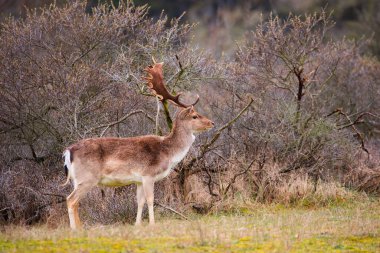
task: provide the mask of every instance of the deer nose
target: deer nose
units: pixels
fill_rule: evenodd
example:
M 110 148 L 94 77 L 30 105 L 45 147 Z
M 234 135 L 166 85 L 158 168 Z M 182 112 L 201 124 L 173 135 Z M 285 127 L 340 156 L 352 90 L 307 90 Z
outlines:
M 215 125 L 215 124 L 212 120 L 211 123 L 214 127 Z

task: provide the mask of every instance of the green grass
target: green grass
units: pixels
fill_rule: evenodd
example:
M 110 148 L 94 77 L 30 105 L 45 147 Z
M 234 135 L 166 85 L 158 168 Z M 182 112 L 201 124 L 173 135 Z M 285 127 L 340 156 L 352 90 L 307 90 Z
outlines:
M 79 231 L 71 231 L 66 224 L 62 227 L 57 229 L 51 229 L 46 226 L 25 227 L 19 226 L 5 227 L 0 235 L 0 252 L 380 252 L 380 200 L 368 200 L 361 203 L 357 203 L 319 208 L 287 208 L 276 205 L 255 205 L 243 207 L 241 212 L 236 211 L 232 214 L 224 214 L 205 216 L 195 216 L 189 221 L 184 221 L 171 218 L 157 218 L 157 224 L 153 227 L 146 226 L 138 227 L 127 225 L 91 226 Z

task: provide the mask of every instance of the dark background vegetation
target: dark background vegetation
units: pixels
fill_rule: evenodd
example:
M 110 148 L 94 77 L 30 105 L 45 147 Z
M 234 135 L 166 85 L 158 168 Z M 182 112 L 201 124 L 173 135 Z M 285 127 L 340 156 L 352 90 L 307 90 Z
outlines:
M 227 51 L 231 50 L 233 42 L 241 37 L 247 29 L 253 29 L 256 25 L 258 21 L 258 16 L 262 14 L 266 17 L 270 12 L 282 18 L 287 17 L 289 13 L 297 14 L 310 13 L 325 8 L 328 13 L 332 12 L 333 19 L 336 23 L 333 36 L 344 37 L 359 39 L 363 36 L 373 37 L 370 48 L 374 55 L 380 55 L 380 36 L 379 31 L 380 19 L 379 15 L 380 9 L 378 1 L 374 0 L 352 0 L 348 1 L 340 0 L 252 0 L 248 1 L 236 0 L 213 0 L 197 1 L 193 0 L 173 1 L 150 1 L 138 0 L 133 2 L 137 5 L 143 5 L 148 4 L 150 8 L 149 16 L 159 17 L 163 11 L 170 18 L 178 17 L 185 12 L 184 20 L 201 24 L 197 33 L 197 39 L 201 45 L 208 47 L 211 50 L 216 50 L 210 48 L 217 46 L 217 50 L 223 50 Z M 67 0 L 16 0 L 12 1 L 6 0 L 0 0 L 0 14 L 3 18 L 11 15 L 17 18 L 21 18 L 25 17 L 26 9 L 37 8 L 50 5 L 55 2 L 57 6 L 62 6 L 71 2 Z M 86 12 L 90 13 L 92 8 L 100 4 L 108 3 L 118 6 L 121 0 L 88 0 L 86 6 Z M 209 38 L 210 32 L 215 39 Z M 214 44 L 216 40 L 219 44 Z
M 380 5 L 378 1 L 305 1 L 291 0 L 253 1 L 138 1 L 121 4 L 117 1 L 54 1 L 10 1 L 0 1 L 1 22 L 0 29 L 0 132 L 1 166 L 0 189 L 0 222 L 28 224 L 47 222 L 53 226 L 66 222 L 65 197 L 70 193 L 71 187 L 59 187 L 65 180 L 61 157 L 64 147 L 82 138 L 101 136 L 133 136 L 158 132 L 167 133 L 170 129 L 161 109 L 157 130 L 155 119 L 158 106 L 144 84 L 144 68 L 151 63 L 151 56 L 165 63 L 164 72 L 169 87 L 175 91 L 186 91 L 185 96 L 189 101 L 198 92 L 202 97 L 197 109 L 218 123 L 214 130 L 200 135 L 189 154 L 168 178 L 156 185 L 157 202 L 185 212 L 207 213 L 235 209 L 246 202 L 281 203 L 287 205 L 321 206 L 350 200 L 366 194 L 370 196 L 379 194 L 380 176 L 379 160 L 380 138 L 380 86 L 379 41 Z M 96 189 L 83 201 L 81 213 L 89 223 L 133 222 L 136 210 L 134 186 Z M 172 117 L 177 109 L 171 105 L 169 111 Z

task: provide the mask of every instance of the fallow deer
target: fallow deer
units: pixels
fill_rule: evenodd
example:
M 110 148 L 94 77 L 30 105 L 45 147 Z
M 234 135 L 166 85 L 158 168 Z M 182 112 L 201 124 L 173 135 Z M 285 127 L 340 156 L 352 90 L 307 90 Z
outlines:
M 186 105 L 179 101 L 179 95 L 174 96 L 167 91 L 163 80 L 162 63 L 157 63 L 145 69 L 148 73 L 147 79 L 148 85 L 161 101 L 167 100 L 183 108 L 176 115 L 173 127 L 169 135 L 161 136 L 150 135 L 126 138 L 91 138 L 82 140 L 65 149 L 64 154 L 64 165 L 68 171 L 67 184 L 71 178 L 75 190 L 66 198 L 71 229 L 76 229 L 81 227 L 78 210 L 79 202 L 82 197 L 97 185 L 114 186 L 121 186 L 135 183 L 137 187 L 136 195 L 138 207 L 135 225 L 141 224 L 143 205 L 147 202 L 149 213 L 149 224 L 155 224 L 153 207 L 154 203 L 154 183 L 169 175 L 174 166 L 185 157 L 195 139 L 194 134 L 212 128 L 215 123 L 196 112 L 193 106 L 198 102 L 199 98 L 191 105 Z

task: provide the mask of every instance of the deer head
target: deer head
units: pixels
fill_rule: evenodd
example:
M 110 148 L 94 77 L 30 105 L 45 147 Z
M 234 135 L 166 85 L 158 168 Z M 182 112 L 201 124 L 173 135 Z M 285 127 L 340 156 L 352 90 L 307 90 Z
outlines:
M 214 122 L 213 122 L 204 116 L 195 111 L 193 106 L 184 109 L 177 114 L 176 120 L 177 124 L 180 124 L 185 128 L 190 131 L 194 133 L 197 133 L 211 129 L 214 125 Z

